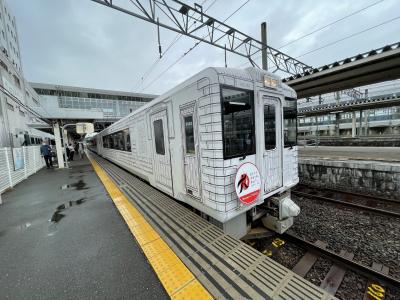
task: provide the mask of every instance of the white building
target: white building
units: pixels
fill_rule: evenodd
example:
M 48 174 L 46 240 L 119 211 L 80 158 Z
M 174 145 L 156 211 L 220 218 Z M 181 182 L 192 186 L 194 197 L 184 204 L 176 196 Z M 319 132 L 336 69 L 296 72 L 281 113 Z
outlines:
M 5 2 L 5 0 L 0 0 L 0 49 L 2 53 L 4 53 L 11 63 L 15 66 L 16 70 L 22 74 L 22 66 L 18 35 L 15 16 L 12 15 Z
M 35 128 L 50 126 L 42 120 L 42 116 L 35 111 L 35 107 L 39 109 L 40 104 L 38 95 L 24 78 L 17 65 L 11 61 L 9 57 L 4 53 L 0 51 L 0 147 L 19 147 L 23 145 L 27 145 L 40 143 L 40 139 L 47 138 L 51 138 L 52 134 L 39 131 Z
M 35 108 L 40 108 L 39 96 L 24 78 L 23 76 L 20 51 L 18 36 L 16 24 L 16 20 L 7 6 L 5 0 L 0 0 L 0 101 L 0 147 L 19 147 L 23 145 L 39 144 L 42 138 L 50 138 L 54 135 L 37 130 L 36 128 L 50 126 L 42 120 L 42 116 L 34 111 Z

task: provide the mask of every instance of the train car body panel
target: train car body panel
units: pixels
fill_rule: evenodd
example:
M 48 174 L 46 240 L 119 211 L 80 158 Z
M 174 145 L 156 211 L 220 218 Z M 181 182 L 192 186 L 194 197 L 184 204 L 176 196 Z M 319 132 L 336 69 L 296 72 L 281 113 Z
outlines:
M 283 193 L 298 182 L 297 165 L 297 148 L 294 143 L 288 147 L 286 141 L 286 109 L 296 101 L 294 91 L 289 87 L 281 83 L 280 79 L 271 73 L 250 68 L 244 70 L 223 68 L 207 68 L 165 94 L 160 96 L 104 130 L 96 136 L 96 152 L 147 181 L 155 187 L 177 199 L 187 203 L 201 212 L 211 221 L 221 226 L 226 232 L 238 237 L 245 235 L 248 229 L 249 213 L 264 205 L 271 196 Z M 237 170 L 243 164 L 248 162 L 255 165 L 261 173 L 262 185 L 260 196 L 251 205 L 245 205 L 238 199 L 234 182 Z M 270 88 L 264 85 L 265 75 L 276 85 Z M 279 210 L 282 201 L 277 199 Z M 293 128 L 289 129 L 289 134 L 293 135 Z

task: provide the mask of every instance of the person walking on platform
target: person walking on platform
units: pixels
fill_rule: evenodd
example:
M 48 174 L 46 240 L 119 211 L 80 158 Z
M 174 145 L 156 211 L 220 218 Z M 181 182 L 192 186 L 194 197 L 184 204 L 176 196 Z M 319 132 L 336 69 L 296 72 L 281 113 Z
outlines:
M 45 161 L 47 168 L 48 169 L 53 167 L 51 153 L 51 148 L 44 140 L 40 148 L 40 150 L 41 154 Z

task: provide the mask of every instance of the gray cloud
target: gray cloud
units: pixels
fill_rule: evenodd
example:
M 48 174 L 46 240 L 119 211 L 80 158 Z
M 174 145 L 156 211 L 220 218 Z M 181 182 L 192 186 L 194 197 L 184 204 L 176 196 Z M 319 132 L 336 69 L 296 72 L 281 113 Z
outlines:
M 16 16 L 21 48 L 25 76 L 32 81 L 109 89 L 132 90 L 136 86 L 144 72 L 151 66 L 158 57 L 156 26 L 99 5 L 88 0 L 38 0 L 34 1 L 18 0 L 8 0 L 8 5 Z M 268 21 L 268 41 L 271 46 L 277 47 L 376 1 L 347 0 L 325 1 L 269 0 L 252 0 L 226 23 L 254 37 L 259 38 L 260 22 Z M 139 89 L 152 84 L 144 92 L 155 93 L 163 93 L 185 79 L 208 66 L 224 66 L 224 52 L 209 45 L 201 45 L 197 47 L 157 81 L 153 83 L 154 79 L 196 42 L 183 36 L 164 57 Z M 294 57 L 356 32 L 397 16 L 400 11 L 400 2 L 395 0 L 386 0 L 371 8 L 284 48 L 283 51 Z M 395 42 L 400 41 L 400 19 L 391 23 L 309 55 L 301 57 L 302 61 L 314 66 L 318 66 Z M 208 13 L 220 20 L 224 19 L 245 1 L 243 0 L 217 0 Z M 176 34 L 165 30 L 161 30 L 162 45 L 164 50 Z M 238 66 L 246 61 L 242 58 L 228 54 L 228 66 Z M 206 0 L 204 7 L 208 6 L 213 0 Z

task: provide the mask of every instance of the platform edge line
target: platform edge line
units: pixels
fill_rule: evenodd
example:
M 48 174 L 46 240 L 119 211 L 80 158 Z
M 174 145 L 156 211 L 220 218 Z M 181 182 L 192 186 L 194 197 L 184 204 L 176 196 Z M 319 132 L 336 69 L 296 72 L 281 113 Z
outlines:
M 109 176 L 97 162 L 88 156 L 94 170 L 107 191 L 110 197 L 114 203 L 123 219 L 129 228 L 137 243 L 146 257 L 170 298 L 173 299 L 187 299 L 189 298 L 214 299 L 208 291 L 168 245 L 134 205 L 130 202 L 124 194 Z M 157 255 L 157 259 L 146 252 L 144 246 L 156 240 L 160 240 L 165 243 L 166 249 Z M 178 278 L 182 276 L 182 273 L 186 273 L 189 278 L 179 286 L 172 289 L 168 282 L 168 278 Z M 143 219 L 138 226 L 131 221 L 136 219 L 135 215 Z M 171 256 L 176 256 L 177 260 L 174 264 L 167 265 Z M 142 230 L 143 227 L 147 227 L 145 231 Z

